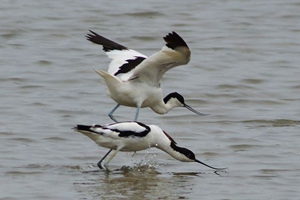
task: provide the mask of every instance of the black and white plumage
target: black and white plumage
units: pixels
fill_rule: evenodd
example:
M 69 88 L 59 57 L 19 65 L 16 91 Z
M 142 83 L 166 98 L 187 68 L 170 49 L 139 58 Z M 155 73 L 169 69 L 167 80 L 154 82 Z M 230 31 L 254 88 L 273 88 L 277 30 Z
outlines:
M 185 41 L 175 32 L 170 33 L 164 37 L 166 44 L 161 50 L 149 57 L 110 40 L 90 30 L 91 33 L 87 34 L 87 39 L 92 42 L 103 46 L 103 49 L 111 61 L 107 72 L 103 70 L 95 70 L 104 80 L 107 86 L 109 92 L 108 95 L 118 104 L 109 114 L 110 118 L 116 122 L 117 122 L 113 115 L 116 109 L 121 105 L 132 107 L 136 107 L 137 109 L 134 121 L 137 121 L 140 108 L 149 107 L 155 112 L 159 114 L 165 114 L 173 108 L 176 107 L 185 107 L 199 115 L 206 115 L 196 111 L 189 106 L 185 104 L 184 99 L 179 93 L 172 93 L 163 99 L 161 85 L 161 78 L 168 70 L 177 66 L 187 64 L 190 60 L 190 50 Z
M 85 125 L 77 125 L 74 129 L 82 133 L 94 141 L 100 146 L 110 149 L 109 151 L 97 164 L 100 169 L 104 169 L 101 163 L 104 161 L 104 166 L 107 170 L 108 164 L 119 151 L 130 152 L 134 152 L 144 150 L 153 147 L 157 148 L 164 151 L 174 158 L 180 161 L 185 162 L 197 162 L 215 170 L 223 170 L 226 168 L 216 168 L 208 165 L 200 161 L 195 158 L 195 154 L 190 150 L 182 147 L 177 146 L 177 143 L 164 131 L 159 127 L 155 125 L 147 125 L 140 122 L 135 122 L 122 122 L 105 125 L 95 125 L 91 126 Z M 112 151 L 113 153 L 108 157 L 107 157 Z

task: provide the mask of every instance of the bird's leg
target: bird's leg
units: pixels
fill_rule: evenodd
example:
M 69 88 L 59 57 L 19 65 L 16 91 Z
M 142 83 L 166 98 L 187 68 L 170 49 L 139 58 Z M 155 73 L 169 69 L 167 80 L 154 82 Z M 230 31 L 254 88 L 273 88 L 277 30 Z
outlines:
M 136 114 L 134 120 L 134 121 L 138 121 L 137 120 L 139 114 L 140 106 L 137 106 L 137 109 Z
M 97 164 L 100 169 L 104 169 L 103 168 L 101 164 L 104 159 L 109 155 L 112 150 L 111 148 L 105 155 Z
M 108 171 L 109 169 L 108 168 L 108 164 L 115 156 L 119 151 L 119 149 L 115 150 L 114 151 L 109 157 L 108 160 L 104 162 L 104 166 Z
M 120 105 L 121 104 L 117 104 L 109 113 L 108 116 L 115 122 L 119 122 L 114 118 L 113 114 L 118 108 Z

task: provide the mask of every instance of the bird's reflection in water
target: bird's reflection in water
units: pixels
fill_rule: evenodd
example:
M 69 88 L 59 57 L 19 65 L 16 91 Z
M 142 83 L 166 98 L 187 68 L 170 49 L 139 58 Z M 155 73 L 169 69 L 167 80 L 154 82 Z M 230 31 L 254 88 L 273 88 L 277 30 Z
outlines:
M 170 172 L 166 173 L 161 173 L 156 170 L 155 167 L 147 165 L 138 165 L 133 167 L 124 166 L 120 169 L 108 172 L 100 170 L 87 172 L 85 174 L 91 179 L 80 183 L 76 183 L 77 190 L 85 196 L 101 197 L 103 199 L 166 199 L 173 198 L 188 199 L 189 194 L 193 189 L 193 179 L 198 177 L 202 174 L 195 172 L 183 173 L 174 173 Z

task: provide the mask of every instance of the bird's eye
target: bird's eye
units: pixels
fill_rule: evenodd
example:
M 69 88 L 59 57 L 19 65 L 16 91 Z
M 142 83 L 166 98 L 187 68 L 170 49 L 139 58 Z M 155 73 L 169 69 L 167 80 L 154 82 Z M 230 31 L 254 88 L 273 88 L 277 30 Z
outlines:
M 193 159 L 195 158 L 194 154 L 188 154 L 188 158 Z

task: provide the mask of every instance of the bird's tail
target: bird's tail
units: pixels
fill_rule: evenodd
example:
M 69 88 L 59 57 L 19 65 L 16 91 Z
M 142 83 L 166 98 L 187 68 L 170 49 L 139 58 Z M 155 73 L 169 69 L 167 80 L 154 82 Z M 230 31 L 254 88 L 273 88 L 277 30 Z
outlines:
M 95 69 L 93 70 L 103 78 L 105 79 L 107 77 L 112 76 L 110 74 L 103 70 L 99 69 L 97 70 Z
M 74 127 L 75 130 L 80 131 L 91 131 L 92 126 L 86 125 L 76 125 L 78 126 Z
M 98 74 L 104 79 L 106 84 L 109 87 L 107 88 L 111 87 L 115 87 L 116 88 L 120 86 L 121 81 L 116 77 L 103 70 L 99 69 L 100 70 L 93 70 Z
M 75 130 L 85 135 L 91 139 L 95 141 L 99 138 L 98 137 L 99 133 L 96 132 L 91 129 L 95 127 L 95 125 L 93 126 L 87 125 L 77 125 L 77 126 L 73 128 Z M 101 127 L 100 125 L 96 125 L 97 126 Z

